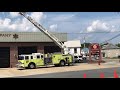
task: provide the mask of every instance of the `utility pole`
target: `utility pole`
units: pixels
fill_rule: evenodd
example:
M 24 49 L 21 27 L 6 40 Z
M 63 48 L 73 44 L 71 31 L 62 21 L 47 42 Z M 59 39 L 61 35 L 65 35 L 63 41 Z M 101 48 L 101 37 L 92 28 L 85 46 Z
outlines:
M 85 49 L 86 45 L 85 44 L 86 42 L 85 37 L 85 35 L 83 39 L 84 45 L 83 49 L 84 55 L 86 54 Z
M 84 50 L 85 48 L 85 42 L 86 44 L 85 35 L 84 37 Z

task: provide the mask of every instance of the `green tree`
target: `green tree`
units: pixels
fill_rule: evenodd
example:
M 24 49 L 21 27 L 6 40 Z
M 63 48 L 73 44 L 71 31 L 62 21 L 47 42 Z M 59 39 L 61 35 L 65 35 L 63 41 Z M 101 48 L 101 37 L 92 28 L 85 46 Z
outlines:
M 120 43 L 119 43 L 117 44 L 115 45 L 119 47 L 120 47 Z
M 85 43 L 85 47 L 85 48 L 89 48 L 90 43 Z M 84 42 L 82 45 L 81 43 L 81 48 L 84 48 Z

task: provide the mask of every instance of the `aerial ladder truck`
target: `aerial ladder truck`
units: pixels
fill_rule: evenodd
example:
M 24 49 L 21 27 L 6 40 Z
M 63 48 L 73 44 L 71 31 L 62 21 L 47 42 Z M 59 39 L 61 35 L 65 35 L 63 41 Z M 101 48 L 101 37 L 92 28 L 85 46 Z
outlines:
M 40 53 L 33 53 L 30 55 L 19 55 L 18 58 L 18 62 L 17 67 L 20 67 L 27 68 L 25 67 L 34 68 L 41 66 L 53 65 L 58 66 L 58 65 L 61 66 L 65 66 L 66 64 L 68 65 L 73 64 L 73 56 L 70 54 L 69 53 L 68 48 L 64 45 L 62 41 L 61 41 L 52 34 L 40 24 L 33 19 L 27 14 L 24 12 L 19 12 L 20 16 L 21 15 L 29 21 L 38 29 L 47 36 L 57 45 L 62 49 L 62 53 L 54 53 L 48 57 L 45 57 L 45 55 Z M 26 60 L 26 56 L 27 58 L 29 60 Z

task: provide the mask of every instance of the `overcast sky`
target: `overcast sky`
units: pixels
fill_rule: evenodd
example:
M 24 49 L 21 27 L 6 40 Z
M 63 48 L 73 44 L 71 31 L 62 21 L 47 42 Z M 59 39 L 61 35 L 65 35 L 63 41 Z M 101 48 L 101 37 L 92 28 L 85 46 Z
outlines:
M 81 40 L 82 43 L 85 36 L 86 42 L 98 42 L 100 43 L 111 38 L 120 33 L 120 13 L 114 12 L 28 12 L 29 15 L 34 18 L 37 22 L 41 23 L 44 27 L 50 31 L 57 32 L 65 32 L 70 33 L 68 36 L 68 40 L 77 39 Z M 5 31 L 22 32 L 39 32 L 39 30 L 34 27 L 31 23 L 24 18 L 17 13 L 19 12 L 0 12 L 0 31 Z M 116 38 L 110 41 L 112 43 L 116 43 L 120 42 L 119 37 Z M 91 33 L 92 32 L 110 32 L 108 33 Z M 88 33 L 90 34 L 72 34 L 74 33 Z

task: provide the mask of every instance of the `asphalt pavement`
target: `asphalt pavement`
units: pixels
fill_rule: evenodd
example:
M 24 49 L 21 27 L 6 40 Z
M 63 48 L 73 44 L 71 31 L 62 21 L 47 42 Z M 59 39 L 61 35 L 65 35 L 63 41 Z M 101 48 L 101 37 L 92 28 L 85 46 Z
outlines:
M 83 78 L 83 75 L 86 74 L 86 78 L 100 78 L 100 74 L 103 73 L 105 78 L 110 78 L 108 77 L 113 78 L 114 78 L 113 74 L 114 76 L 114 70 L 116 70 L 118 75 L 120 75 L 120 67 L 113 67 L 115 68 L 111 68 L 97 69 L 90 70 L 76 71 L 72 71 L 57 73 L 44 74 L 32 75 L 26 76 L 16 77 L 13 78 Z

